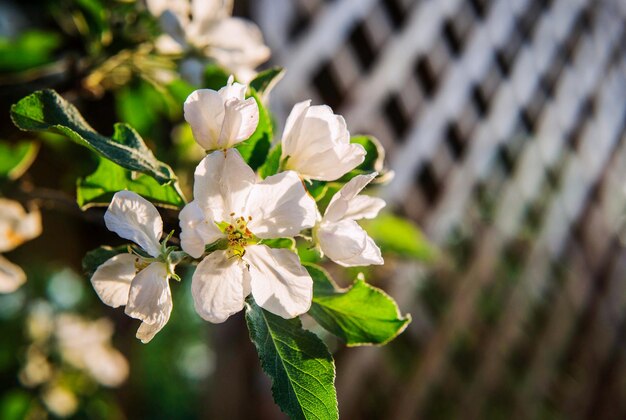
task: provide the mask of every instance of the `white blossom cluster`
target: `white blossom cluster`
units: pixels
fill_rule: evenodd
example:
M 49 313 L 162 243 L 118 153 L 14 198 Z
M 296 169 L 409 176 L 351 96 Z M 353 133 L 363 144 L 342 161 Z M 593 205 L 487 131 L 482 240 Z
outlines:
M 199 262 L 192 278 L 192 293 L 196 311 L 205 320 L 218 324 L 244 308 L 246 297 L 251 294 L 259 306 L 284 318 L 292 318 L 308 311 L 312 300 L 313 281 L 296 253 L 289 249 L 269 247 L 267 242 L 279 238 L 292 238 L 306 233 L 323 254 L 338 264 L 348 267 L 383 263 L 380 250 L 355 220 L 375 217 L 386 204 L 381 199 L 359 194 L 378 174 L 359 175 L 351 179 L 332 198 L 323 215 L 319 212 L 315 201 L 307 191 L 306 183 L 313 180 L 332 181 L 340 178 L 363 162 L 366 152 L 361 145 L 351 143 L 345 121 L 326 106 L 311 106 L 309 100 L 295 105 L 287 120 L 281 142 L 280 172 L 261 180 L 233 147 L 251 137 L 259 122 L 259 108 L 254 98 L 244 98 L 248 86 L 233 82 L 232 76 L 227 85 L 218 91 L 203 89 L 193 92 L 184 103 L 184 114 L 196 140 L 209 153 L 198 165 L 194 173 L 193 200 L 180 211 L 181 247 L 188 256 Z M 168 237 L 161 241 L 163 225 L 160 215 L 152 204 L 133 192 L 121 191 L 116 193 L 105 215 L 106 226 L 120 236 L 134 242 L 144 251 L 116 255 L 100 266 L 92 277 L 92 284 L 103 302 L 113 307 L 125 306 L 125 314 L 142 321 L 136 336 L 146 343 L 168 322 L 173 304 L 168 279 L 175 276 L 176 248 L 167 246 Z
M 249 82 L 256 74 L 254 69 L 269 58 L 270 50 L 264 43 L 262 34 L 258 27 L 252 22 L 232 16 L 233 0 L 147 0 L 148 11 L 158 18 L 164 34 L 157 38 L 155 45 L 159 52 L 166 55 L 184 55 L 181 65 L 180 71 L 184 78 L 194 85 L 200 85 L 207 60 L 213 60 L 237 76 L 238 80 Z

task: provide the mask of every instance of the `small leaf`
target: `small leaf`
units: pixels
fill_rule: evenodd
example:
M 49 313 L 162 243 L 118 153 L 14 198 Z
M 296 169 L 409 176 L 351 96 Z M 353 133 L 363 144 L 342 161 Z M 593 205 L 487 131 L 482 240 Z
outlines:
M 282 67 L 274 67 L 258 73 L 256 77 L 250 82 L 250 87 L 254 89 L 259 95 L 262 98 L 269 94 L 273 87 L 281 80 L 284 75 L 285 71 Z
M 217 91 L 226 85 L 230 75 L 220 66 L 216 64 L 208 64 L 205 68 L 203 76 L 203 87 Z
M 365 160 L 359 166 L 342 177 L 339 181 L 343 183 L 347 182 L 351 179 L 358 175 L 364 174 L 368 174 L 375 171 L 379 173 L 379 179 L 388 173 L 384 168 L 385 151 L 382 145 L 378 139 L 372 136 L 360 135 L 351 136 L 350 142 L 354 144 L 359 144 L 363 146 L 366 152 Z
M 280 160 L 282 151 L 282 147 L 280 143 L 271 149 L 264 164 L 259 167 L 258 172 L 262 179 L 272 175 L 278 173 L 280 166 Z
M 4 142 L 0 142 L 0 179 L 5 179 L 14 180 L 20 177 L 30 166 L 33 162 L 38 152 L 38 144 L 31 141 L 23 141 L 13 145 Z
M 11 107 L 11 117 L 15 125 L 22 130 L 39 131 L 50 131 L 64 135 L 79 144 L 89 148 L 104 157 L 127 169 L 144 173 L 153 177 L 163 185 L 176 179 L 171 167 L 162 162 L 158 161 L 133 128 L 125 124 L 118 123 L 114 127 L 114 133 L 111 139 L 98 133 L 85 121 L 76 108 L 64 99 L 56 91 L 47 89 L 34 93 L 22 99 Z
M 261 102 L 256 92 L 252 91 L 252 96 L 257 103 L 259 110 L 259 122 L 255 131 L 250 138 L 236 146 L 237 149 L 243 158 L 253 170 L 257 170 L 266 160 L 270 148 L 273 131 L 272 123 L 268 112 Z
M 381 290 L 368 284 L 359 277 L 349 289 L 339 289 L 331 279 L 328 273 L 320 267 L 312 264 L 304 264 L 314 282 L 314 298 L 309 314 L 324 328 L 343 340 L 349 346 L 372 345 L 382 345 L 392 340 L 404 330 L 411 320 L 410 315 L 402 317 L 395 301 Z
M 246 319 L 251 339 L 257 349 L 263 370 L 272 378 L 272 391 L 275 402 L 291 419 L 338 419 L 336 392 L 334 385 L 335 371 L 333 359 L 325 345 L 316 335 L 303 329 L 299 318 L 285 319 L 261 309 L 252 299 L 248 299 Z
M 103 158 L 99 158 L 99 163 L 95 172 L 77 181 L 77 204 L 84 210 L 90 207 L 100 205 L 108 205 L 116 192 L 123 190 L 133 191 L 154 203 L 166 207 L 181 208 L 185 203 L 181 193 L 174 183 L 162 186 L 155 179 L 144 174 L 131 172 Z
M 108 246 L 102 246 L 88 252 L 82 260 L 82 266 L 83 270 L 88 277 L 91 278 L 93 274 L 97 269 L 97 268 L 113 256 L 128 252 L 128 246 L 125 245 L 113 248 Z
M 278 238 L 274 239 L 266 239 L 262 240 L 262 244 L 266 245 L 273 248 L 283 248 L 288 249 L 295 252 L 296 250 L 296 241 L 292 238 Z
M 383 252 L 396 254 L 400 256 L 428 262 L 434 260 L 437 255 L 436 249 L 429 243 L 427 239 L 418 227 L 410 221 L 388 213 L 382 213 L 374 219 L 368 220 L 364 220 L 360 223 L 363 227 L 379 246 Z

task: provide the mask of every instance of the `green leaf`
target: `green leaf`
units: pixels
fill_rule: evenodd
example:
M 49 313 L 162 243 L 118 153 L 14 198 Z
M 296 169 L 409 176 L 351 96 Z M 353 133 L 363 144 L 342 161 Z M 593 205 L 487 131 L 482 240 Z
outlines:
M 163 185 L 176 179 L 172 169 L 164 163 L 157 160 L 141 138 L 131 126 L 119 123 L 114 126 L 114 133 L 111 139 L 96 132 L 83 118 L 75 107 L 61 97 L 58 93 L 53 90 L 46 89 L 34 93 L 22 99 L 11 107 L 11 116 L 15 125 L 22 130 L 37 131 L 50 131 L 64 135 L 79 144 L 89 148 L 126 169 L 141 172 L 153 177 Z
M 350 141 L 354 144 L 361 144 L 364 148 L 366 152 L 365 160 L 359 166 L 342 177 L 339 182 L 345 183 L 356 176 L 362 174 L 368 174 L 375 171 L 379 173 L 379 177 L 384 176 L 387 172 L 384 168 L 385 151 L 382 145 L 378 139 L 372 136 L 362 135 L 356 135 L 351 137 Z
M 84 210 L 92 206 L 109 204 L 114 194 L 121 190 L 128 190 L 133 191 L 154 203 L 166 207 L 181 208 L 185 203 L 184 199 L 176 184 L 160 185 L 155 179 L 144 174 L 131 172 L 108 160 L 99 157 L 99 163 L 95 172 L 77 181 L 77 204 Z
M 255 131 L 250 138 L 236 146 L 241 155 L 251 168 L 256 171 L 266 160 L 270 148 L 273 129 L 271 119 L 268 112 L 261 102 L 256 92 L 252 91 L 252 96 L 257 103 L 259 110 L 259 122 Z
M 53 60 L 53 52 L 61 45 L 61 38 L 57 33 L 34 30 L 25 32 L 16 39 L 4 37 L 0 37 L 0 72 L 17 72 L 41 66 L 50 62 Z
M 14 180 L 20 177 L 30 166 L 33 162 L 38 152 L 38 144 L 32 141 L 23 141 L 13 145 L 11 145 L 5 142 L 0 142 L 0 179 L 5 179 Z
M 333 359 L 325 345 L 316 335 L 303 329 L 300 320 L 296 318 L 287 320 L 261 309 L 252 299 L 248 299 L 246 319 L 251 339 L 257 349 L 263 370 L 272 378 L 272 391 L 275 402 L 291 419 L 338 419 L 336 392 L 334 385 L 335 371 Z
M 349 346 L 374 345 L 382 345 L 392 340 L 404 330 L 411 320 L 410 315 L 402 316 L 395 301 L 381 290 L 366 283 L 362 278 L 358 278 L 349 289 L 339 289 L 331 279 L 328 273 L 320 267 L 312 264 L 304 264 L 314 282 L 314 298 L 309 314 L 324 328 L 344 341 Z
M 251 81 L 249 85 L 263 98 L 270 92 L 277 82 L 281 80 L 284 75 L 285 71 L 282 67 L 274 67 L 258 73 L 256 77 Z
M 429 243 L 427 239 L 418 227 L 410 221 L 388 213 L 382 213 L 374 219 L 368 220 L 364 220 L 360 223 L 378 245 L 384 253 L 392 253 L 402 257 L 410 258 L 423 261 L 433 261 L 437 255 L 436 249 Z
M 88 252 L 82 260 L 82 266 L 83 270 L 88 277 L 91 278 L 93 274 L 97 269 L 97 268 L 109 259 L 117 255 L 128 252 L 128 246 L 126 245 L 113 248 L 108 246 L 102 246 Z
M 218 90 L 226 85 L 230 75 L 220 66 L 216 64 L 208 64 L 205 68 L 203 78 L 203 87 L 214 90 Z
M 283 248 L 288 249 L 295 252 L 296 250 L 296 241 L 292 238 L 277 238 L 275 239 L 264 239 L 261 243 L 270 247 L 275 248 Z
M 262 179 L 275 174 L 280 170 L 280 160 L 282 151 L 282 147 L 280 143 L 272 148 L 267 157 L 264 164 L 259 167 L 258 170 L 259 175 Z

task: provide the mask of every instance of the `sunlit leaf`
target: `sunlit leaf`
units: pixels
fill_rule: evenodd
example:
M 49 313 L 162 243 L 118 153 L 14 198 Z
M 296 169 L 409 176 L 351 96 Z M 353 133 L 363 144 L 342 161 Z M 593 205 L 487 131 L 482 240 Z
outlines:
M 141 172 L 150 175 L 162 184 L 166 184 L 176 179 L 172 169 L 166 164 L 157 160 L 151 151 L 133 128 L 125 124 L 119 123 L 114 126 L 114 134 L 110 139 L 98 133 L 85 121 L 76 108 L 64 99 L 53 90 L 46 89 L 34 93 L 22 99 L 11 107 L 11 116 L 16 126 L 23 130 L 38 131 L 52 131 L 66 136 L 79 144 L 87 147 L 104 157 L 129 170 Z
M 284 76 L 285 70 L 281 67 L 274 67 L 263 71 L 257 74 L 255 78 L 250 82 L 250 87 L 254 89 L 258 93 L 261 98 L 264 98 L 280 80 Z
M 347 346 L 372 345 L 381 345 L 387 343 L 401 333 L 411 321 L 410 315 L 402 316 L 395 301 L 381 290 L 366 283 L 362 278 L 358 278 L 349 289 L 339 289 L 334 283 L 327 272 L 318 266 L 310 264 L 304 264 L 314 281 L 314 296 L 312 306 L 309 313 L 321 326 L 346 342 Z
M 263 310 L 251 299 L 247 300 L 246 319 L 251 339 L 257 349 L 263 370 L 272 378 L 272 391 L 275 402 L 291 419 L 338 419 L 338 412 L 336 394 L 334 385 L 335 371 L 333 359 L 325 345 L 316 335 L 303 329 L 299 318 L 286 319 Z
M 364 220 L 361 224 L 378 245 L 384 253 L 392 253 L 402 257 L 406 257 L 423 261 L 431 261 L 436 257 L 437 253 L 436 249 L 429 242 L 420 229 L 414 224 L 408 220 L 388 213 L 382 213 L 375 218 L 370 220 Z
M 379 177 L 386 174 L 384 167 L 385 151 L 382 145 L 378 139 L 372 136 L 360 135 L 351 136 L 350 143 L 359 144 L 363 146 L 366 152 L 365 160 L 359 166 L 342 177 L 338 182 L 346 182 L 358 175 L 363 174 L 367 174 L 375 171 L 379 173 Z
M 144 174 L 131 172 L 105 159 L 100 158 L 98 166 L 95 172 L 77 181 L 77 203 L 83 209 L 96 205 L 108 205 L 115 193 L 121 190 L 131 190 L 144 197 L 155 204 L 167 207 L 181 208 L 185 202 L 175 184 L 161 185 L 153 178 Z
M 38 144 L 31 141 L 23 141 L 13 145 L 4 142 L 0 142 L 0 179 L 5 179 L 14 180 L 20 177 L 30 166 L 33 162 L 38 152 Z

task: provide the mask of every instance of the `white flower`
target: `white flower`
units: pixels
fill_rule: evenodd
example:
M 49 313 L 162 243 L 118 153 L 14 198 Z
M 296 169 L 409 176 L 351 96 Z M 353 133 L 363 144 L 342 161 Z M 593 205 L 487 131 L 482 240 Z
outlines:
M 36 208 L 27 214 L 23 207 L 16 201 L 0 198 L 0 252 L 6 252 L 12 250 L 26 241 L 30 240 L 40 235 L 42 230 L 40 213 Z M 22 285 L 26 280 L 26 276 L 23 270 L 0 255 L 0 293 L 9 293 L 14 291 Z
M 172 308 L 172 299 L 168 281 L 174 269 L 162 259 L 162 247 L 159 241 L 163 232 L 163 222 L 156 208 L 149 202 L 135 193 L 128 191 L 121 191 L 115 194 L 105 214 L 106 227 L 123 238 L 133 241 L 153 258 L 145 258 L 129 253 L 118 254 L 105 262 L 96 270 L 90 280 L 97 294 L 104 303 L 115 308 L 126 305 L 125 314 L 142 321 L 136 335 L 143 343 L 149 342 L 164 326 L 168 322 Z
M 160 20 L 164 34 L 157 39 L 156 46 L 159 51 L 165 54 L 178 54 L 195 51 L 207 58 L 211 58 L 230 71 L 236 74 L 239 80 L 249 82 L 255 75 L 254 69 L 269 58 L 270 50 L 264 43 L 262 35 L 258 27 L 253 23 L 243 19 L 231 17 L 233 0 L 147 0 L 148 10 Z M 189 80 L 194 83 L 200 80 L 204 66 L 195 69 Z
M 350 137 L 344 118 L 334 114 L 331 108 L 325 105 L 315 106 L 310 106 L 310 99 L 295 105 L 288 117 L 282 139 L 282 153 L 281 158 L 285 169 L 291 169 L 301 174 L 304 178 L 325 181 L 336 180 L 363 162 L 366 152 L 362 145 L 350 143 Z
M 211 153 L 202 160 L 195 171 L 194 196 L 195 200 L 184 208 L 180 215 L 182 249 L 195 258 L 202 257 L 206 245 L 220 239 L 227 239 L 227 249 L 214 251 L 199 264 L 192 279 L 192 290 L 196 311 L 206 320 L 216 323 L 222 322 L 244 307 L 244 300 L 251 292 L 257 304 L 265 309 L 284 318 L 292 318 L 307 311 L 311 305 L 312 293 L 312 279 L 300 262 L 297 254 L 286 249 L 275 249 L 263 244 L 262 240 L 266 239 L 296 236 L 301 230 L 314 226 L 317 212 L 315 202 L 306 192 L 296 172 L 286 171 L 258 182 L 253 171 L 244 161 L 235 148 Z
M 95 321 L 90 321 L 75 315 L 66 313 L 57 316 L 55 334 L 58 341 L 60 353 L 64 360 L 75 367 L 84 370 L 100 384 L 111 387 L 117 387 L 127 378 L 129 369 L 127 361 L 121 353 L 111 346 L 111 339 L 113 332 L 113 325 L 106 317 Z
M 374 179 L 377 174 L 373 173 L 368 175 L 360 175 L 355 177 L 333 196 L 321 220 L 314 230 L 314 235 L 323 253 L 339 265 L 349 267 L 375 264 L 379 265 L 383 264 L 383 259 L 379 248 L 361 227 L 354 221 L 364 218 L 369 219 L 374 218 L 385 205 L 383 199 L 362 195 L 358 195 L 361 190 Z
M 230 148 L 247 139 L 253 134 L 258 124 L 259 118 L 258 106 L 254 98 L 245 99 L 246 85 L 234 83 L 231 75 L 227 85 L 217 91 L 209 89 L 202 89 L 192 92 L 184 103 L 184 119 L 190 124 L 195 140 L 207 151 Z

